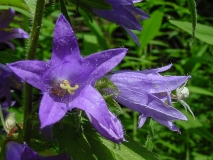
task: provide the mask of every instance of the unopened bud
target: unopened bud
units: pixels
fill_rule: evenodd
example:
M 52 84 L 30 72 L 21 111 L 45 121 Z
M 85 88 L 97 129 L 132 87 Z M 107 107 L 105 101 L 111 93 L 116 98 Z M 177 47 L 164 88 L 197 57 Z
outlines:
M 16 124 L 15 116 L 15 113 L 10 113 L 6 119 L 5 122 L 5 126 L 6 128 L 5 129 L 8 134 L 15 126 Z

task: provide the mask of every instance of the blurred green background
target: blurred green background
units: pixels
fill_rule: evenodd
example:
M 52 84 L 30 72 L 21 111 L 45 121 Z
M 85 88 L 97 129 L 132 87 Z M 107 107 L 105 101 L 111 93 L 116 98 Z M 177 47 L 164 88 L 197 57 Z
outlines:
M 181 131 L 181 135 L 173 132 L 156 122 L 153 123 L 154 129 L 154 134 L 152 138 L 153 144 L 153 151 L 158 155 L 160 160 L 184 160 L 212 160 L 213 158 L 213 110 L 213 104 L 212 100 L 213 96 L 213 83 L 212 79 L 213 75 L 213 21 L 212 2 L 207 0 L 197 0 L 197 14 L 198 21 L 196 33 L 196 37 L 191 46 L 191 16 L 188 8 L 187 1 L 182 1 L 174 0 L 170 1 L 160 0 L 147 0 L 135 5 L 148 13 L 152 17 L 142 22 L 143 31 L 135 31 L 140 40 L 141 45 L 137 46 L 130 38 L 122 28 L 117 25 L 94 16 L 92 20 L 84 13 L 80 9 L 77 11 L 75 6 L 68 1 L 67 3 L 70 19 L 74 30 L 77 36 L 82 55 L 86 55 L 107 49 L 123 47 L 129 48 L 128 53 L 120 65 L 115 68 L 115 70 L 126 69 L 140 70 L 160 67 L 172 63 L 173 67 L 162 75 L 190 75 L 192 76 L 187 85 L 190 91 L 190 96 L 186 101 L 194 113 L 196 120 L 193 119 L 190 113 L 186 113 L 183 106 L 176 102 L 174 106 L 183 112 L 189 118 L 188 122 L 175 122 Z M 55 21 L 60 13 L 60 6 L 49 1 L 47 3 L 37 50 L 37 58 L 47 60 L 51 57 L 52 38 Z M 149 120 L 141 129 L 137 129 L 137 122 L 138 114 L 127 108 L 123 108 L 124 114 L 116 113 L 122 122 L 126 134 L 142 144 L 145 144 L 147 140 L 147 134 L 150 130 Z M 14 8 L 18 14 L 11 26 L 20 27 L 28 31 L 30 30 L 29 26 L 30 22 L 28 13 L 20 8 Z M 23 59 L 25 58 L 25 48 L 26 40 L 12 40 L 16 47 L 14 52 L 5 45 L 0 48 L 3 52 L 11 54 Z M 14 93 L 17 101 L 20 102 L 20 97 Z M 0 6 L 0 9 L 5 9 L 5 6 Z

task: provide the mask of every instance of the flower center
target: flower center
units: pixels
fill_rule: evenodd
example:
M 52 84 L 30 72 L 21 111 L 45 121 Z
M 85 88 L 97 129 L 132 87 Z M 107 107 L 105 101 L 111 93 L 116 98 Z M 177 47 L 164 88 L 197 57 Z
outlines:
M 51 91 L 52 93 L 57 95 L 61 97 L 63 97 L 67 92 L 72 95 L 74 95 L 74 91 L 78 89 L 79 87 L 80 86 L 76 84 L 74 87 L 71 86 L 68 80 L 63 80 L 61 84 L 60 82 L 60 84 L 56 82 L 54 83 L 53 84 Z

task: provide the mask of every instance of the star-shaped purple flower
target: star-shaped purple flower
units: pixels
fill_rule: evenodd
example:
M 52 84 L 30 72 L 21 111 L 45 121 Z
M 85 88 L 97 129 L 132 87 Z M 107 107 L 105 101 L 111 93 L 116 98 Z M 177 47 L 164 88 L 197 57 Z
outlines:
M 143 0 L 104 0 L 107 2 L 112 6 L 112 10 L 105 10 L 97 9 L 93 9 L 93 12 L 99 16 L 105 19 L 115 23 L 123 27 L 130 36 L 135 42 L 138 46 L 140 43 L 137 37 L 131 30 L 142 30 L 141 23 L 140 25 L 140 20 L 143 20 L 149 18 L 149 15 L 142 10 L 136 7 L 134 7 L 134 3 L 136 3 L 141 1 Z
M 11 106 L 11 101 L 12 97 L 11 93 L 10 88 L 18 89 L 22 89 L 23 85 L 23 84 L 20 78 L 14 74 L 14 72 L 7 66 L 0 63 L 0 98 L 6 97 L 6 101 L 4 101 L 4 105 L 9 106 Z
M 15 15 L 15 11 L 13 9 L 9 8 L 9 9 L 0 15 L 0 42 L 3 42 L 7 44 L 8 44 L 14 51 L 15 47 L 11 42 L 8 41 L 15 38 L 29 38 L 28 32 L 27 34 L 24 30 L 23 30 L 19 28 L 10 28 L 9 26 L 10 24 L 13 20 Z
M 60 154 L 60 155 L 44 157 L 39 155 L 29 147 L 25 144 L 27 143 L 22 144 L 16 143 L 18 142 L 9 141 L 6 145 L 6 160 L 60 160 L 71 160 L 71 158 L 66 154 Z
M 94 87 L 95 82 L 102 77 L 113 68 L 122 60 L 128 49 L 122 48 L 108 50 L 93 54 L 87 57 L 83 58 L 80 53 L 74 32 L 69 24 L 63 15 L 60 15 L 56 23 L 53 39 L 52 57 L 49 62 L 34 60 L 28 60 L 20 61 L 15 63 L 9 64 L 10 68 L 25 81 L 42 91 L 43 95 L 40 106 L 39 113 L 41 124 L 41 128 L 56 123 L 65 115 L 67 111 L 76 108 L 83 110 L 94 118 L 105 127 L 110 128 L 112 121 L 106 103 L 102 96 Z
M 170 130 L 180 132 L 178 128 L 173 124 L 172 120 L 188 120 L 181 112 L 176 109 L 172 107 L 171 98 L 171 92 L 179 87 L 187 81 L 191 76 L 161 76 L 158 72 L 163 72 L 171 67 L 171 65 L 155 69 L 140 71 L 119 71 L 107 76 L 106 77 L 115 84 L 119 92 L 118 96 L 113 96 L 118 102 L 127 107 L 140 113 L 139 120 L 139 128 L 142 127 L 148 117 L 151 117 L 160 123 L 164 125 L 170 129 Z M 111 93 L 114 92 L 107 89 L 106 92 Z

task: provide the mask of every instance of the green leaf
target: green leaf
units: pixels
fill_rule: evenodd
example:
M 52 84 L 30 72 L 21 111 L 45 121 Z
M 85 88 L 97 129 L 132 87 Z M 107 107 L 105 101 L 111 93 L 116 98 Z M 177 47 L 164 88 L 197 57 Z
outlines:
M 28 9 L 30 12 L 32 17 L 34 17 L 36 5 L 36 0 L 24 0 L 25 3 L 28 8 Z
M 143 22 L 143 26 L 144 30 L 140 32 L 142 33 L 140 34 L 139 38 L 140 42 L 142 44 L 140 44 L 138 53 L 142 53 L 143 48 L 148 44 L 149 44 L 150 41 L 156 37 L 159 32 L 162 22 L 162 20 L 164 13 L 158 10 L 157 10 L 151 14 L 150 17 L 152 17 L 148 19 Z
M 192 35 L 190 45 L 192 44 L 194 39 L 196 30 L 197 18 L 196 4 L 195 0 L 188 0 L 189 9 L 191 14 L 192 24 Z
M 213 45 L 213 27 L 212 27 L 205 25 L 197 23 L 196 32 L 195 37 L 200 40 L 207 43 L 208 44 L 209 44 Z M 174 20 L 170 20 L 169 22 L 178 27 L 182 29 L 188 33 L 191 34 L 191 23 L 187 22 L 178 21 Z
M 71 156 L 73 160 L 114 160 L 112 159 L 119 160 L 157 160 L 157 156 L 153 152 L 149 151 L 144 147 L 138 143 L 133 141 L 131 138 L 127 137 L 126 138 L 128 142 L 124 142 L 120 145 L 116 145 L 116 144 L 102 137 L 96 132 L 88 121 L 83 124 L 82 129 L 77 131 L 75 127 L 71 126 L 70 122 L 74 120 L 67 116 L 63 122 L 64 123 L 57 123 L 53 128 L 53 138 L 57 140 L 61 152 L 65 150 Z
M 213 92 L 211 92 L 203 88 L 198 87 L 194 86 L 188 86 L 188 88 L 190 91 L 191 92 L 195 93 L 209 96 L 213 96 Z
M 136 142 L 132 139 L 131 138 L 126 136 L 127 137 L 125 137 L 128 142 L 124 142 L 117 148 L 113 147 L 111 142 L 110 141 L 103 138 L 101 138 L 103 142 L 103 144 L 107 146 L 111 151 L 112 152 L 115 154 L 116 158 L 116 159 L 129 160 L 156 160 L 158 159 L 156 155 L 152 152 L 148 150 L 140 144 Z
M 84 19 L 86 24 L 87 24 L 87 25 L 91 30 L 97 37 L 99 45 L 103 50 L 108 48 L 107 45 L 104 35 L 104 34 L 101 29 L 100 25 L 98 25 L 96 21 L 91 22 L 91 21 L 87 15 L 83 12 L 80 12 L 80 13 Z
M 0 3 L 0 5 L 4 5 L 13 6 L 27 10 L 28 10 L 28 8 L 26 4 L 21 0 L 1 0 Z
M 13 62 L 18 61 L 21 59 L 17 57 L 12 54 L 9 54 L 5 52 L 0 52 L 0 58 L 1 56 L 0 61 L 0 63 L 6 64 L 7 63 L 12 63 Z

